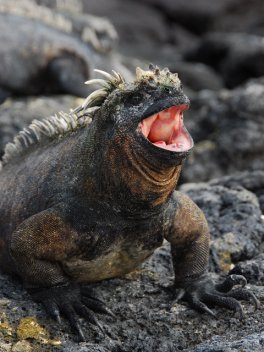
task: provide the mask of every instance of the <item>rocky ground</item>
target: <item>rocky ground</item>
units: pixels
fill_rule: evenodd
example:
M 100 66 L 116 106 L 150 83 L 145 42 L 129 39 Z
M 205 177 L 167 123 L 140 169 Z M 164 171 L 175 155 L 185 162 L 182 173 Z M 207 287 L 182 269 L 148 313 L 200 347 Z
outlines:
M 228 272 L 244 275 L 248 281 L 248 289 L 252 290 L 263 304 L 255 312 L 252 302 L 242 302 L 247 318 L 241 321 L 229 311 L 213 307 L 218 319 L 198 314 L 184 304 L 173 302 L 166 288 L 173 282 L 173 276 L 168 243 L 164 244 L 140 269 L 126 277 L 107 281 L 94 285 L 95 292 L 105 300 L 116 315 L 117 319 L 102 315 L 97 315 L 105 330 L 105 336 L 95 327 L 82 321 L 88 343 L 78 343 L 65 321 L 60 326 L 48 318 L 42 308 L 31 300 L 19 281 L 0 274 L 0 352 L 59 351 L 103 352 L 132 351 L 249 352 L 264 351 L 264 137 L 264 42 L 263 1 L 225 0 L 217 3 L 210 0 L 185 1 L 179 0 L 96 0 L 74 0 L 66 1 L 38 0 L 32 8 L 31 0 L 23 0 L 24 5 L 13 7 L 11 1 L 0 0 L 1 36 L 0 99 L 0 157 L 3 153 L 4 146 L 22 128 L 35 118 L 40 118 L 76 106 L 87 92 L 80 83 L 92 76 L 92 68 L 97 67 L 108 70 L 116 68 L 129 78 L 136 65 L 146 66 L 148 61 L 167 66 L 180 75 L 192 105 L 185 118 L 186 124 L 196 143 L 195 149 L 186 162 L 181 181 L 181 190 L 189 194 L 205 213 L 211 230 L 210 273 L 215 280 L 221 280 Z M 23 33 L 34 33 L 37 46 L 32 45 L 33 40 L 23 41 Z M 13 32 L 14 22 L 21 30 Z M 37 23 L 39 30 L 32 30 Z M 92 17 L 90 14 L 107 18 Z M 17 22 L 14 16 L 21 16 Z M 25 51 L 32 54 L 25 57 Z

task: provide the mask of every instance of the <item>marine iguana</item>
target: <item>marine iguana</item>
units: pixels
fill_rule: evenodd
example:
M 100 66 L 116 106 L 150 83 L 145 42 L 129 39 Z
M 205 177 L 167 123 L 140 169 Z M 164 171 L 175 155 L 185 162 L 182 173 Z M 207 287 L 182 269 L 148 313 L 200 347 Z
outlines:
M 0 74 L 0 99 L 4 100 L 9 95 L 30 95 L 64 93 L 84 97 L 91 92 L 87 86 L 83 85 L 83 80 L 93 78 L 94 73 L 93 68 L 99 65 L 107 71 L 110 67 L 121 72 L 127 78 L 131 78 L 131 73 L 125 66 L 115 49 L 118 37 L 115 28 L 107 19 L 81 13 L 71 13 L 60 9 L 51 9 L 37 4 L 33 1 L 27 0 L 16 1 L 12 0 L 0 0 L 0 55 L 1 59 Z M 75 1 L 75 10 L 77 7 L 77 1 Z
M 213 304 L 232 309 L 242 317 L 243 311 L 238 299 L 252 300 L 256 306 L 260 304 L 252 292 L 242 288 L 232 289 L 235 284 L 245 285 L 245 277 L 238 275 L 228 276 L 222 284 L 215 284 L 207 274 L 209 247 L 209 229 L 203 213 L 188 196 L 174 190 L 183 164 L 194 143 L 183 123 L 183 113 L 189 106 L 189 100 L 182 90 L 178 75 L 151 65 L 147 72 L 138 68 L 136 78 L 133 83 L 127 83 L 120 74 L 115 72 L 111 75 L 103 71 L 98 71 L 107 79 L 94 79 L 86 83 L 97 83 L 103 86 L 87 97 L 83 104 L 68 114 L 61 113 L 41 121 L 35 121 L 16 136 L 13 143 L 7 144 L 0 174 L 0 265 L 3 270 L 19 275 L 34 299 L 42 303 L 50 315 L 59 320 L 62 313 L 83 341 L 85 337 L 78 321 L 78 315 L 101 327 L 92 311 L 111 312 L 89 289 L 89 283 L 124 275 L 139 266 L 166 238 L 170 243 L 175 276 L 174 292 L 184 297 L 194 309 L 214 315 L 213 311 L 207 306 Z

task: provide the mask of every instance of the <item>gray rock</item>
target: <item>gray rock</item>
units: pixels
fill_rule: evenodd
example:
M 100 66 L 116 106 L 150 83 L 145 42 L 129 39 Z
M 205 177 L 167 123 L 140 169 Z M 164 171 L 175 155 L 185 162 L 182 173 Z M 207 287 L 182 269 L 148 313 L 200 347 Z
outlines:
M 231 270 L 230 274 L 235 274 L 242 275 L 246 277 L 249 283 L 252 283 L 258 285 L 264 285 L 264 253 L 261 253 L 261 254 L 254 258 L 254 259 L 239 263 Z M 263 252 L 264 248 L 262 248 Z
M 249 335 L 234 341 L 227 341 L 222 337 L 214 337 L 210 342 L 199 345 L 195 347 L 192 351 L 195 352 L 235 352 L 239 351 L 248 352 L 262 352 L 264 348 L 264 332 L 260 332 L 255 334 Z
M 195 92 L 205 89 L 216 91 L 223 88 L 223 83 L 219 75 L 213 70 L 209 67 L 203 64 L 196 63 L 192 63 L 192 64 L 180 61 L 176 62 L 175 57 L 171 62 L 167 59 L 166 64 L 172 72 L 176 72 L 178 73 L 183 85 L 183 87 L 192 89 Z
M 218 93 L 210 91 L 202 91 L 192 98 L 193 103 L 190 110 L 186 115 L 186 124 L 188 128 L 193 136 L 196 143 L 192 157 L 187 160 L 183 174 L 183 182 L 198 181 L 205 181 L 213 177 L 218 177 L 238 171 L 259 170 L 264 170 L 264 107 L 262 98 L 264 93 L 264 83 L 263 78 L 259 78 L 248 82 L 248 83 L 231 91 L 223 90 Z
M 196 49 L 191 49 L 189 53 L 186 54 L 186 59 L 205 63 L 211 66 L 221 73 L 227 87 L 231 88 L 245 82 L 249 79 L 255 77 L 259 77 L 264 75 L 264 67 L 263 63 L 264 55 L 264 44 L 261 36 L 253 35 L 242 33 L 222 33 L 209 33 L 203 38 Z
M 261 210 L 264 214 L 264 171 L 260 170 L 252 171 L 238 172 L 233 174 L 229 176 L 224 176 L 220 178 L 210 181 L 210 185 L 222 185 L 230 188 L 235 187 L 239 185 L 254 193 L 258 198 Z
M 195 33 L 202 33 L 208 30 L 212 25 L 214 20 L 219 16 L 223 15 L 227 12 L 230 7 L 234 6 L 235 1 L 231 0 L 226 0 L 219 2 L 213 2 L 209 0 L 186 1 L 182 0 L 144 0 L 144 2 L 149 4 L 162 10 L 166 15 L 170 19 L 182 25 L 190 30 Z
M 264 222 L 257 197 L 252 193 L 241 186 L 231 187 L 223 186 L 214 182 L 214 185 L 208 184 L 184 184 L 180 189 L 188 194 L 204 212 L 208 221 L 212 238 L 211 253 L 212 253 L 211 262 L 211 268 L 217 271 L 223 271 L 228 272 L 238 261 L 250 259 L 260 252 L 264 241 Z
M 264 36 L 264 26 L 263 19 L 264 3 L 258 0 L 253 2 L 248 2 L 241 0 L 234 2 L 231 11 L 226 11 L 224 16 L 219 16 L 214 19 L 213 28 L 222 31 L 227 32 L 241 32 L 261 35 Z

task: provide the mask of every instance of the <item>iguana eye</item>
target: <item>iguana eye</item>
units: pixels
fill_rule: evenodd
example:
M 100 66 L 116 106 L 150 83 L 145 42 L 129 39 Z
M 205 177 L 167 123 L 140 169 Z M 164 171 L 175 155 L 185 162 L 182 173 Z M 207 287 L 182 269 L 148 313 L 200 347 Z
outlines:
M 132 105 L 136 105 L 142 102 L 143 100 L 143 95 L 141 93 L 137 93 L 139 94 L 131 95 L 127 98 L 127 104 Z
M 165 92 L 167 93 L 171 93 L 171 88 L 169 87 L 164 87 Z

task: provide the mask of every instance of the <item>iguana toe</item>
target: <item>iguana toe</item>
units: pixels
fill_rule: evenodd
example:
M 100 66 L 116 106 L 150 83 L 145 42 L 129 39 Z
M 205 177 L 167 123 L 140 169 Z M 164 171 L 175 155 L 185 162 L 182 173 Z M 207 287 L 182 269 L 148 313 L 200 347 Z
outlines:
M 216 289 L 221 292 L 227 292 L 231 290 L 234 286 L 238 285 L 242 285 L 242 287 L 245 287 L 247 283 L 247 281 L 245 277 L 241 275 L 237 275 L 233 274 L 226 277 L 226 279 L 221 283 L 216 285 Z

